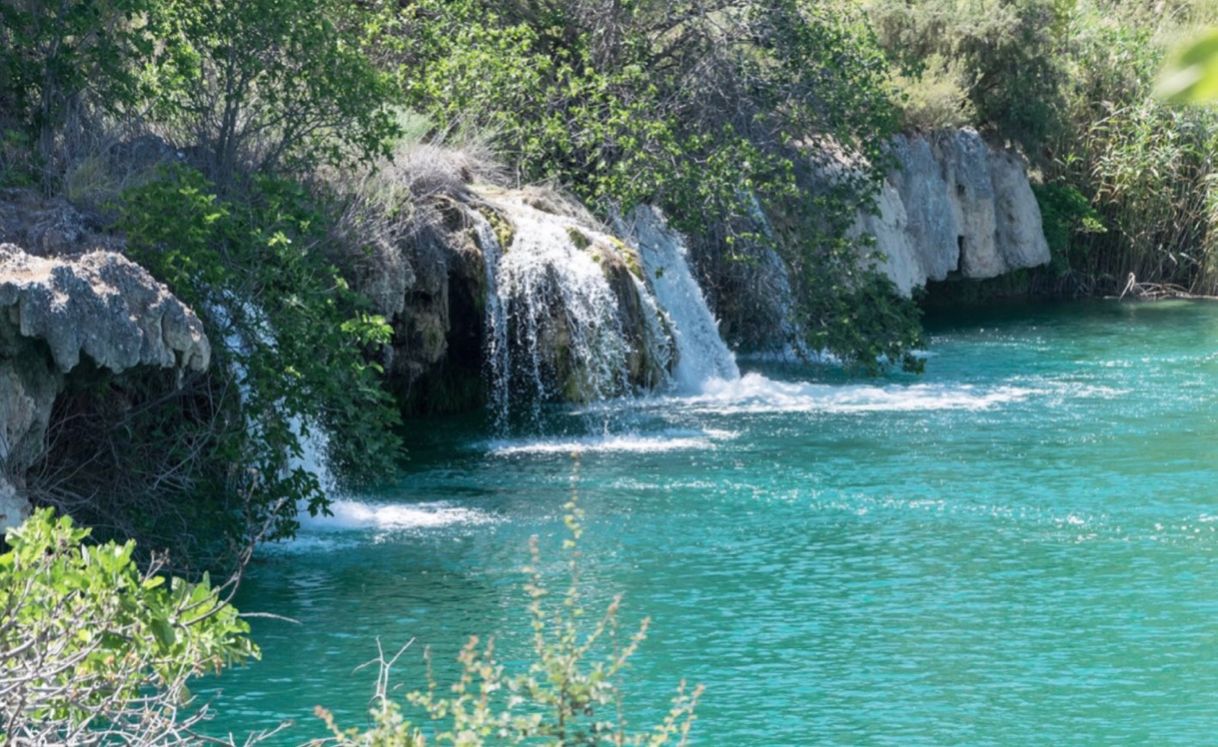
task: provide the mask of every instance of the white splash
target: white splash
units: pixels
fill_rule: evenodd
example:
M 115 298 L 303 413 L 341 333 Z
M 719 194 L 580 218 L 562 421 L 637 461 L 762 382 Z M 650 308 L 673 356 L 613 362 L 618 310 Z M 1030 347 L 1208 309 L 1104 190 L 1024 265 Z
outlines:
M 440 502 L 411 504 L 371 503 L 353 499 L 340 499 L 332 502 L 330 508 L 333 515 L 312 517 L 302 513 L 301 518 L 302 527 L 315 531 L 432 529 L 457 525 L 477 525 L 491 523 L 494 519 L 489 514 L 473 509 Z
M 689 450 L 706 450 L 715 448 L 716 442 L 733 439 L 738 434 L 728 431 L 708 429 L 704 430 L 669 430 L 648 434 L 631 433 L 571 438 L 544 438 L 520 440 L 495 440 L 486 444 L 487 451 L 494 456 L 501 456 L 601 453 L 660 453 Z
M 1009 385 L 982 387 L 964 384 L 862 385 L 823 384 L 775 381 L 753 372 L 734 380 L 713 379 L 705 383 L 702 393 L 692 397 L 655 399 L 648 406 L 679 407 L 685 410 L 722 414 L 793 412 L 851 413 L 856 412 L 909 412 L 943 410 L 979 411 L 1025 400 L 1037 393 L 1036 389 Z

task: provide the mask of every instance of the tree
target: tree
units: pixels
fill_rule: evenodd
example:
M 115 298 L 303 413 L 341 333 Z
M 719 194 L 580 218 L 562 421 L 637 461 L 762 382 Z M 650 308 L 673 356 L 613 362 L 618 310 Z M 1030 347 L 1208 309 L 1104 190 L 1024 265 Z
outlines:
M 140 96 L 139 60 L 151 54 L 154 41 L 146 21 L 151 8 L 150 0 L 0 0 L 0 93 L 0 108 L 7 108 L 35 134 L 44 168 L 52 162 L 56 135 L 61 131 L 66 113 L 87 92 L 103 109 L 120 110 L 134 105 Z
M 209 176 L 225 186 L 238 171 L 303 170 L 323 161 L 334 163 L 347 156 L 365 157 L 382 153 L 396 126 L 387 107 L 395 96 L 388 77 L 375 70 L 358 45 L 358 17 L 352 4 L 336 0 L 162 0 L 157 16 L 157 35 L 164 43 L 155 65 L 161 92 L 156 112 L 204 148 Z

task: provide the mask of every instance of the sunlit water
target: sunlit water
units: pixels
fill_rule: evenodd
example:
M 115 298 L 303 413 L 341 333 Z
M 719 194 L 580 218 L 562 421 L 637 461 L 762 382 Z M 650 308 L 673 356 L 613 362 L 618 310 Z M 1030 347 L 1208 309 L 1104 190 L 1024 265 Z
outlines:
M 526 658 L 520 569 L 535 533 L 557 578 L 563 507 L 574 487 L 587 514 L 583 570 L 595 607 L 622 591 L 627 623 L 651 615 L 652 629 L 627 678 L 627 712 L 638 727 L 656 720 L 681 678 L 707 686 L 694 734 L 702 745 L 1213 743 L 1218 726 L 1218 306 L 1195 304 L 1118 305 L 1113 302 L 932 320 L 926 375 L 855 381 L 830 372 L 776 371 L 717 386 L 696 398 L 659 398 L 555 415 L 550 435 L 495 439 L 471 420 L 416 423 L 411 462 L 395 484 L 372 496 L 338 503 L 334 521 L 306 526 L 297 542 L 263 552 L 240 593 L 239 607 L 298 619 L 253 621 L 265 660 L 217 679 L 221 728 L 242 731 L 293 720 L 279 741 L 293 744 L 323 733 L 311 709 L 323 703 L 347 725 L 363 724 L 374 674 L 353 669 L 373 655 L 378 636 L 388 648 L 415 639 L 397 673 L 407 687 L 423 686 L 421 656 L 425 643 L 446 663 L 470 634 L 493 635 L 510 666 Z

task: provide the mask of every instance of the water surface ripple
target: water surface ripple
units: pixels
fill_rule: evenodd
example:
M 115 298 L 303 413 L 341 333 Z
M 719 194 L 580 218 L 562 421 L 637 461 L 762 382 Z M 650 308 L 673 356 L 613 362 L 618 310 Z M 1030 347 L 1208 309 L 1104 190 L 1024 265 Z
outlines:
M 1199 304 L 1118 305 L 1097 303 L 933 320 L 926 376 L 857 381 L 834 372 L 768 371 L 687 398 L 655 397 L 553 416 L 550 432 L 493 439 L 469 420 L 421 424 L 406 473 L 377 494 L 341 504 L 337 523 L 306 526 L 299 541 L 264 552 L 241 591 L 240 607 L 294 617 L 301 625 L 259 619 L 253 624 L 265 661 L 217 678 L 224 729 L 242 730 L 294 719 L 283 744 L 321 735 L 311 708 L 324 703 L 348 723 L 359 723 L 368 705 L 372 674 L 352 670 L 374 653 L 375 639 L 431 645 L 438 661 L 450 661 L 468 634 L 494 635 L 510 662 L 527 657 L 519 570 L 529 535 L 537 534 L 554 562 L 577 453 L 580 501 L 588 513 L 584 571 L 596 603 L 624 591 L 628 621 L 651 615 L 652 631 L 629 674 L 627 709 L 636 724 L 656 719 L 681 677 L 708 687 L 694 734 L 701 745 L 888 744 L 1213 744 L 1218 727 L 1218 306 Z M 422 686 L 419 655 L 398 671 L 410 686 Z

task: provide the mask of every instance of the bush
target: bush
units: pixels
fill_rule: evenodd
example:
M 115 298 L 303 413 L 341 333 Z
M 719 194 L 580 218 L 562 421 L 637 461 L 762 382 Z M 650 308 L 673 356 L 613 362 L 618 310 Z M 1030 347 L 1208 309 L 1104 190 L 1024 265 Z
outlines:
M 134 543 L 86 545 L 90 530 L 77 528 L 69 518 L 55 518 L 50 509 L 40 509 L 6 538 L 11 549 L 0 557 L 0 734 L 11 744 L 162 744 L 201 740 L 194 729 L 209 717 L 208 707 L 192 703 L 187 683 L 207 672 L 258 657 L 258 650 L 248 637 L 249 627 L 205 577 L 197 585 L 139 570 L 133 561 Z
M 1086 196 L 1071 186 L 1061 184 L 1035 185 L 1033 190 L 1041 211 L 1044 233 L 1052 255 L 1051 268 L 1060 274 L 1070 271 L 1072 265 L 1071 254 L 1074 236 L 1078 234 L 1098 234 L 1106 231 L 1098 213 L 1092 207 Z
M 214 349 L 212 372 L 170 387 L 90 375 L 84 392 L 70 387 L 63 404 L 87 412 L 113 401 L 129 403 L 129 409 L 115 417 L 90 418 L 64 412 L 51 456 L 61 463 L 103 465 L 100 469 L 74 470 L 64 484 L 43 489 L 47 500 L 72 510 L 76 517 L 139 538 L 147 548 L 175 548 L 175 562 L 194 566 L 231 563 L 252 538 L 277 540 L 295 532 L 298 505 L 314 513 L 326 511 L 328 487 L 304 460 L 307 449 L 323 453 L 347 483 L 379 479 L 394 470 L 401 445 L 392 428 L 400 421 L 390 396 L 382 390 L 374 355 L 388 340 L 392 330 L 347 285 L 326 258 L 330 218 L 323 203 L 295 183 L 270 177 L 258 177 L 239 201 L 225 201 L 199 172 L 182 166 L 166 169 L 161 178 L 125 192 L 119 221 L 131 255 L 202 316 Z M 59 496 L 87 496 L 67 506 Z
M 967 80 L 960 61 L 948 60 L 937 54 L 932 54 L 926 61 L 919 73 L 906 75 L 896 72 L 893 77 L 896 95 L 902 110 L 904 127 L 924 131 L 963 127 L 974 123 L 977 117 L 975 107 L 969 96 Z
M 622 719 L 620 677 L 644 638 L 650 621 L 645 620 L 624 645 L 617 638 L 621 597 L 617 596 L 590 629 L 581 629 L 585 614 L 579 582 L 577 542 L 581 534 L 581 513 L 573 501 L 566 506 L 570 538 L 564 542 L 571 585 L 553 602 L 540 571 L 540 555 L 536 536 L 530 541 L 531 565 L 525 568 L 535 658 L 526 671 L 510 675 L 496 658 L 493 639 L 483 645 L 473 636 L 460 653 L 461 675 L 444 696 L 433 678 L 426 691 L 413 691 L 404 699 L 419 714 L 420 726 L 408 721 L 400 704 L 389 698 L 391 668 L 406 649 L 387 659 L 382 649 L 377 660 L 380 668 L 370 730 L 342 729 L 328 711 L 317 709 L 333 735 L 333 742 L 341 746 L 422 747 L 429 742 L 470 747 L 491 744 L 618 745 L 686 745 L 702 687 L 688 691 L 682 681 L 666 718 L 649 731 L 630 732 Z
M 1047 142 L 1057 133 L 1062 105 L 1061 90 L 1066 76 L 1061 51 L 1073 0 L 872 0 L 867 9 L 881 44 L 903 75 L 921 79 L 936 58 L 946 60 L 948 68 L 958 71 L 976 114 L 977 124 L 1021 145 L 1030 154 L 1038 158 Z

